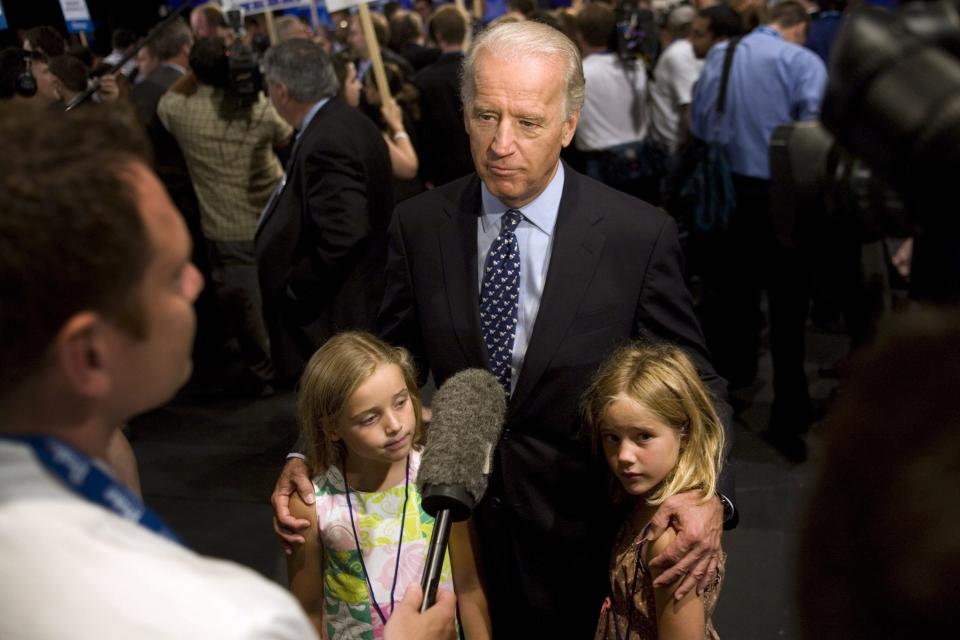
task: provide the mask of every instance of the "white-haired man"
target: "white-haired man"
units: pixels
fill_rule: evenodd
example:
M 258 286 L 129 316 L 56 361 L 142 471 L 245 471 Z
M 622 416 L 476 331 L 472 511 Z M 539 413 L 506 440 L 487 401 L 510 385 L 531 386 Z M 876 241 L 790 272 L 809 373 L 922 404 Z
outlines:
M 560 161 L 560 150 L 572 141 L 583 99 L 584 84 L 580 54 L 571 40 L 551 28 L 533 21 L 501 25 L 480 35 L 465 60 L 461 93 L 476 173 L 399 204 L 392 223 L 387 290 L 379 323 L 384 338 L 411 349 L 422 371 L 430 371 L 438 385 L 463 368 L 482 367 L 493 370 L 509 396 L 507 416 L 486 495 L 474 513 L 480 559 L 490 602 L 494 638 L 580 638 L 592 635 L 603 594 L 608 591 L 606 569 L 613 535 L 600 467 L 581 437 L 577 403 L 594 368 L 622 341 L 631 338 L 671 341 L 686 348 L 718 398 L 726 397 L 725 382 L 712 371 L 683 277 L 676 226 L 663 212 L 581 175 Z M 715 565 L 724 512 L 719 496 L 701 505 L 698 495 L 683 494 L 663 503 L 649 535 L 657 537 L 671 517 L 680 522 L 680 543 L 658 560 L 664 584 L 684 576 L 678 594 L 706 586 Z M 278 484 L 273 501 L 280 506 L 296 481 L 301 497 L 313 495 L 311 484 L 293 479 L 298 463 L 290 462 Z M 485 273 L 518 271 L 518 277 L 498 288 Z M 724 495 L 730 495 L 730 482 L 722 485 Z M 292 522 L 278 512 L 281 525 Z

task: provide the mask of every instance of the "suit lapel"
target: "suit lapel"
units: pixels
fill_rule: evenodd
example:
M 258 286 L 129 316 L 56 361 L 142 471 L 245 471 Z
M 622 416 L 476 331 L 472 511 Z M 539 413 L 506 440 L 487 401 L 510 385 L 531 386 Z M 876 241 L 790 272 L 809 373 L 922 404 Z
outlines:
M 522 405 L 542 375 L 567 332 L 577 312 L 584 294 L 593 277 L 603 252 L 604 236 L 592 226 L 603 216 L 581 197 L 582 177 L 565 164 L 565 182 L 554 235 L 547 279 L 534 326 L 517 384 L 510 402 L 513 409 Z
M 444 285 L 446 289 L 449 308 L 455 332 L 468 361 L 477 365 L 488 366 L 480 331 L 477 253 L 477 228 L 480 212 L 480 194 L 479 179 L 473 178 L 463 192 L 459 203 L 451 203 L 447 212 L 449 216 L 448 223 L 440 231 L 438 237 L 442 259 Z

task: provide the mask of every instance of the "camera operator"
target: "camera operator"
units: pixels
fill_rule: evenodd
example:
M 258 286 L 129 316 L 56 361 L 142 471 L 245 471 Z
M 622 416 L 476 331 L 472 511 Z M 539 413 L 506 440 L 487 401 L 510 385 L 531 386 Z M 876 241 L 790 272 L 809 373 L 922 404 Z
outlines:
M 159 101 L 158 114 L 160 120 L 176 139 L 184 155 L 200 206 L 202 232 L 207 243 L 213 287 L 229 323 L 232 336 L 239 342 L 241 359 L 246 368 L 245 377 L 238 386 L 244 396 L 270 395 L 273 374 L 266 331 L 261 311 L 261 296 L 257 279 L 253 240 L 260 214 L 283 176 L 283 169 L 273 149 L 289 144 L 293 130 L 278 114 L 262 94 L 254 92 L 252 105 L 234 90 L 226 47 L 220 37 L 197 40 L 190 54 L 189 63 L 192 72 L 177 81 Z

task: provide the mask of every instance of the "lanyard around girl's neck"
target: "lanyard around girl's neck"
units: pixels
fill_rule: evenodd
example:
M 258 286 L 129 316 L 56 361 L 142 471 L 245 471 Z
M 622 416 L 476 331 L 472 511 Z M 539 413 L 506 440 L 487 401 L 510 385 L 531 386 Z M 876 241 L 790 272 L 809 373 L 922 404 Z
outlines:
M 92 459 L 59 439 L 47 436 L 11 436 L 3 435 L 0 439 L 24 444 L 31 447 L 38 462 L 76 494 L 90 502 L 101 506 L 127 520 L 135 522 L 171 541 L 182 544 L 177 535 L 129 489 L 115 481 L 110 475 L 99 468 Z
M 343 477 L 348 510 L 353 534 L 360 561 L 361 568 L 368 587 L 372 604 L 385 627 L 387 621 L 377 601 L 365 562 L 353 513 L 353 508 L 351 498 L 351 491 L 347 479 L 345 463 Z M 392 615 L 395 603 L 395 591 L 399 574 L 399 566 L 409 494 L 410 472 L 410 455 L 406 458 L 404 495 L 399 536 L 397 548 L 394 576 L 390 592 L 390 610 Z

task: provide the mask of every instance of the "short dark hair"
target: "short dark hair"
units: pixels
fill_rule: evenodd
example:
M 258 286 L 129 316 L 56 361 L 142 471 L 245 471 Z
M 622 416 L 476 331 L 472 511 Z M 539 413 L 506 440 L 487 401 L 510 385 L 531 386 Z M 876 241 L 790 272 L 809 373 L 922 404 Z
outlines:
M 24 40 L 30 43 L 32 49 L 42 53 L 49 57 L 63 55 L 67 50 L 67 45 L 66 41 L 59 31 L 52 27 L 47 25 L 42 25 L 30 29 L 25 32 Z
M 395 51 L 399 51 L 405 47 L 418 41 L 423 34 L 422 20 L 418 14 L 403 10 L 398 10 L 389 18 L 390 36 L 390 41 L 389 46 Z
M 229 81 L 229 63 L 226 47 L 223 39 L 219 37 L 199 38 L 192 47 L 189 57 L 189 65 L 199 83 L 218 88 L 226 88 Z
M 510 11 L 514 11 L 526 16 L 528 16 L 535 11 L 538 7 L 535 0 L 507 0 L 507 6 Z
M 37 52 L 29 52 L 17 47 L 8 47 L 0 52 L 0 99 L 9 99 L 17 95 L 17 80 L 26 71 L 27 60 L 47 62 L 47 57 Z
M 4 202 L 0 223 L 0 286 L 5 300 L 0 305 L 0 393 L 6 394 L 45 366 L 51 342 L 72 315 L 87 310 L 103 314 L 136 338 L 144 336 L 145 326 L 138 290 L 153 252 L 127 171 L 138 163 L 149 166 L 149 145 L 132 109 L 121 105 L 102 105 L 95 109 L 77 109 L 67 114 L 10 103 L 0 106 L 0 138 L 18 152 L 0 154 L 0 202 Z
M 207 23 L 212 27 L 217 28 L 231 28 L 222 9 L 216 3 L 209 2 L 205 4 L 198 6 L 193 9 L 194 12 L 199 12 L 203 14 Z
M 49 68 L 51 73 L 60 80 L 64 87 L 73 92 L 79 93 L 87 89 L 89 77 L 89 69 L 77 58 L 69 54 L 52 58 L 49 60 Z
M 809 23 L 811 19 L 810 15 L 804 6 L 795 0 L 786 0 L 768 8 L 767 17 L 764 24 L 776 24 L 785 28 L 790 28 L 802 23 Z
M 577 14 L 577 25 L 580 35 L 587 44 L 594 47 L 607 46 L 616 27 L 616 21 L 613 9 L 608 5 L 601 3 L 590 3 L 583 7 Z
M 193 41 L 193 36 L 189 26 L 181 20 L 177 20 L 164 28 L 147 44 L 147 48 L 151 54 L 161 61 L 166 61 L 178 55 L 185 45 L 190 45 Z
M 698 15 L 708 20 L 709 29 L 713 36 L 718 39 L 733 38 L 742 34 L 742 23 L 740 15 L 728 5 L 724 4 L 720 4 L 701 10 Z
M 444 5 L 435 11 L 430 18 L 428 28 L 432 40 L 438 43 L 459 45 L 463 43 L 466 37 L 467 29 L 467 19 L 455 5 Z
M 389 45 L 391 34 L 390 24 L 386 17 L 381 13 L 375 12 L 371 12 L 370 14 L 373 27 L 378 43 L 381 47 L 385 47 Z
M 111 42 L 114 49 L 124 50 L 133 45 L 137 42 L 138 38 L 137 34 L 130 30 L 125 28 L 117 28 L 112 32 Z

